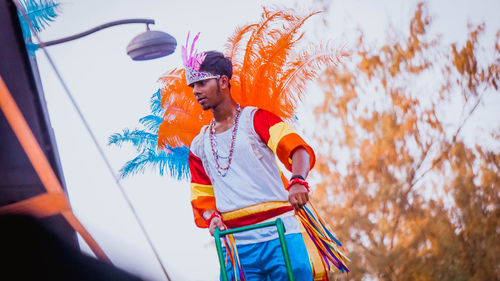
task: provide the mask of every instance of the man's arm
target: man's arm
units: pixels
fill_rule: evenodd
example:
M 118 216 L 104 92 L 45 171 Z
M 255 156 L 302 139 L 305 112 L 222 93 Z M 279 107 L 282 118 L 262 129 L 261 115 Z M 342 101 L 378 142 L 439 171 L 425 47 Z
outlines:
M 209 227 L 206 220 L 205 213 L 211 211 L 208 216 L 216 209 L 212 183 L 211 182 L 203 167 L 201 159 L 195 155 L 190 150 L 188 159 L 191 176 L 191 203 L 193 210 L 194 219 L 197 226 L 203 228 Z
M 310 158 L 309 154 L 306 149 L 302 147 L 299 147 L 292 152 L 292 175 L 301 177 L 305 180 L 309 172 L 310 168 Z M 295 183 L 289 187 L 289 195 L 288 199 L 290 203 L 297 211 L 308 202 L 309 199 L 308 190 L 305 186 L 299 183 Z
M 287 124 L 279 117 L 265 110 L 260 109 L 255 112 L 253 123 L 255 131 L 264 143 L 276 154 L 278 158 L 291 173 L 294 177 L 298 177 L 304 182 L 310 170 L 314 165 L 315 161 L 315 157 L 313 149 Z M 298 181 L 289 187 L 289 201 L 293 207 L 297 210 L 307 203 L 309 199 L 308 194 L 308 188 Z
M 309 156 L 309 169 L 313 168 L 315 161 L 315 157 L 313 149 L 285 122 L 280 118 L 272 113 L 261 109 L 255 111 L 253 123 L 255 131 L 262 141 L 269 147 L 288 170 L 292 172 L 292 158 L 293 154 L 297 149 L 302 148 L 306 151 Z

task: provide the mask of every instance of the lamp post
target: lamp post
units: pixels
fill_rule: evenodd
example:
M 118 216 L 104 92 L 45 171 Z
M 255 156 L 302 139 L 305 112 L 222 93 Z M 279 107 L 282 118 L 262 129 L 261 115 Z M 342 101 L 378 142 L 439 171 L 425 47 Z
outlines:
M 172 54 L 175 50 L 177 43 L 175 38 L 167 33 L 160 31 L 151 31 L 148 25 L 156 23 L 151 19 L 127 19 L 123 20 L 118 20 L 103 24 L 83 32 L 70 36 L 59 39 L 46 42 L 40 42 L 38 45 L 39 48 L 44 48 L 50 46 L 67 42 L 89 35 L 103 29 L 118 25 L 137 23 L 145 23 L 147 30 L 133 38 L 126 48 L 127 54 L 134 60 L 149 60 L 158 58 Z

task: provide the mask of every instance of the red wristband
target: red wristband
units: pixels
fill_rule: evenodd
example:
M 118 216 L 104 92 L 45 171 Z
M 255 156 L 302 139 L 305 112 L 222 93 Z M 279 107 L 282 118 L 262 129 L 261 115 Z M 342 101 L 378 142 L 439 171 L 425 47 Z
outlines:
M 308 181 L 303 180 L 298 177 L 297 177 L 295 178 L 294 178 L 290 181 L 288 185 L 287 190 L 289 190 L 291 186 L 297 183 L 303 185 L 309 193 L 310 189 L 309 186 L 307 182 Z
M 205 220 L 206 224 L 209 226 L 210 226 L 210 223 L 213 218 L 216 217 L 220 218 L 222 221 L 222 218 L 220 214 L 216 211 L 214 211 L 209 218 Z

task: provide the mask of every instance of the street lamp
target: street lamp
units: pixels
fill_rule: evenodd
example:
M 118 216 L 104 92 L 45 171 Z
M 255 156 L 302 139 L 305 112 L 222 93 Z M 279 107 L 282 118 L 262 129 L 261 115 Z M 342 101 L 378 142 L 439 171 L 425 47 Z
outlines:
M 155 24 L 154 20 L 150 19 L 125 19 L 106 23 L 81 33 L 59 39 L 46 42 L 40 42 L 38 45 L 39 48 L 43 48 L 54 45 L 74 40 L 96 32 L 103 29 L 118 25 L 136 23 L 146 23 L 147 31 L 140 34 L 133 38 L 126 48 L 127 54 L 134 60 L 149 60 L 158 58 L 172 54 L 174 52 L 177 45 L 176 39 L 167 33 L 159 31 L 151 31 L 149 28 L 149 24 Z

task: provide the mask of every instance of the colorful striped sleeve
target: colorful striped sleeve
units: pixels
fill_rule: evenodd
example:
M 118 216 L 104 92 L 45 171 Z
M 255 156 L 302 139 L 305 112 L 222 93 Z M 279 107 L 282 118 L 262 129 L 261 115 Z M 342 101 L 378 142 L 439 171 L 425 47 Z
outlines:
M 209 178 L 204 169 L 202 162 L 200 158 L 196 156 L 190 151 L 188 159 L 189 163 L 189 167 L 191 175 L 191 203 L 193 210 L 195 223 L 198 227 L 203 228 L 207 228 L 208 226 L 205 221 L 203 217 L 203 213 L 207 210 L 216 210 L 215 200 L 212 183 Z
M 272 113 L 262 109 L 260 109 L 255 112 L 253 122 L 255 131 L 259 136 L 263 142 L 267 144 L 270 149 L 274 152 L 287 169 L 291 171 L 292 168 L 291 163 L 291 156 L 295 149 L 302 147 L 307 151 L 310 157 L 310 168 L 314 167 L 315 159 L 315 155 L 313 150 L 291 127 L 280 118 Z

